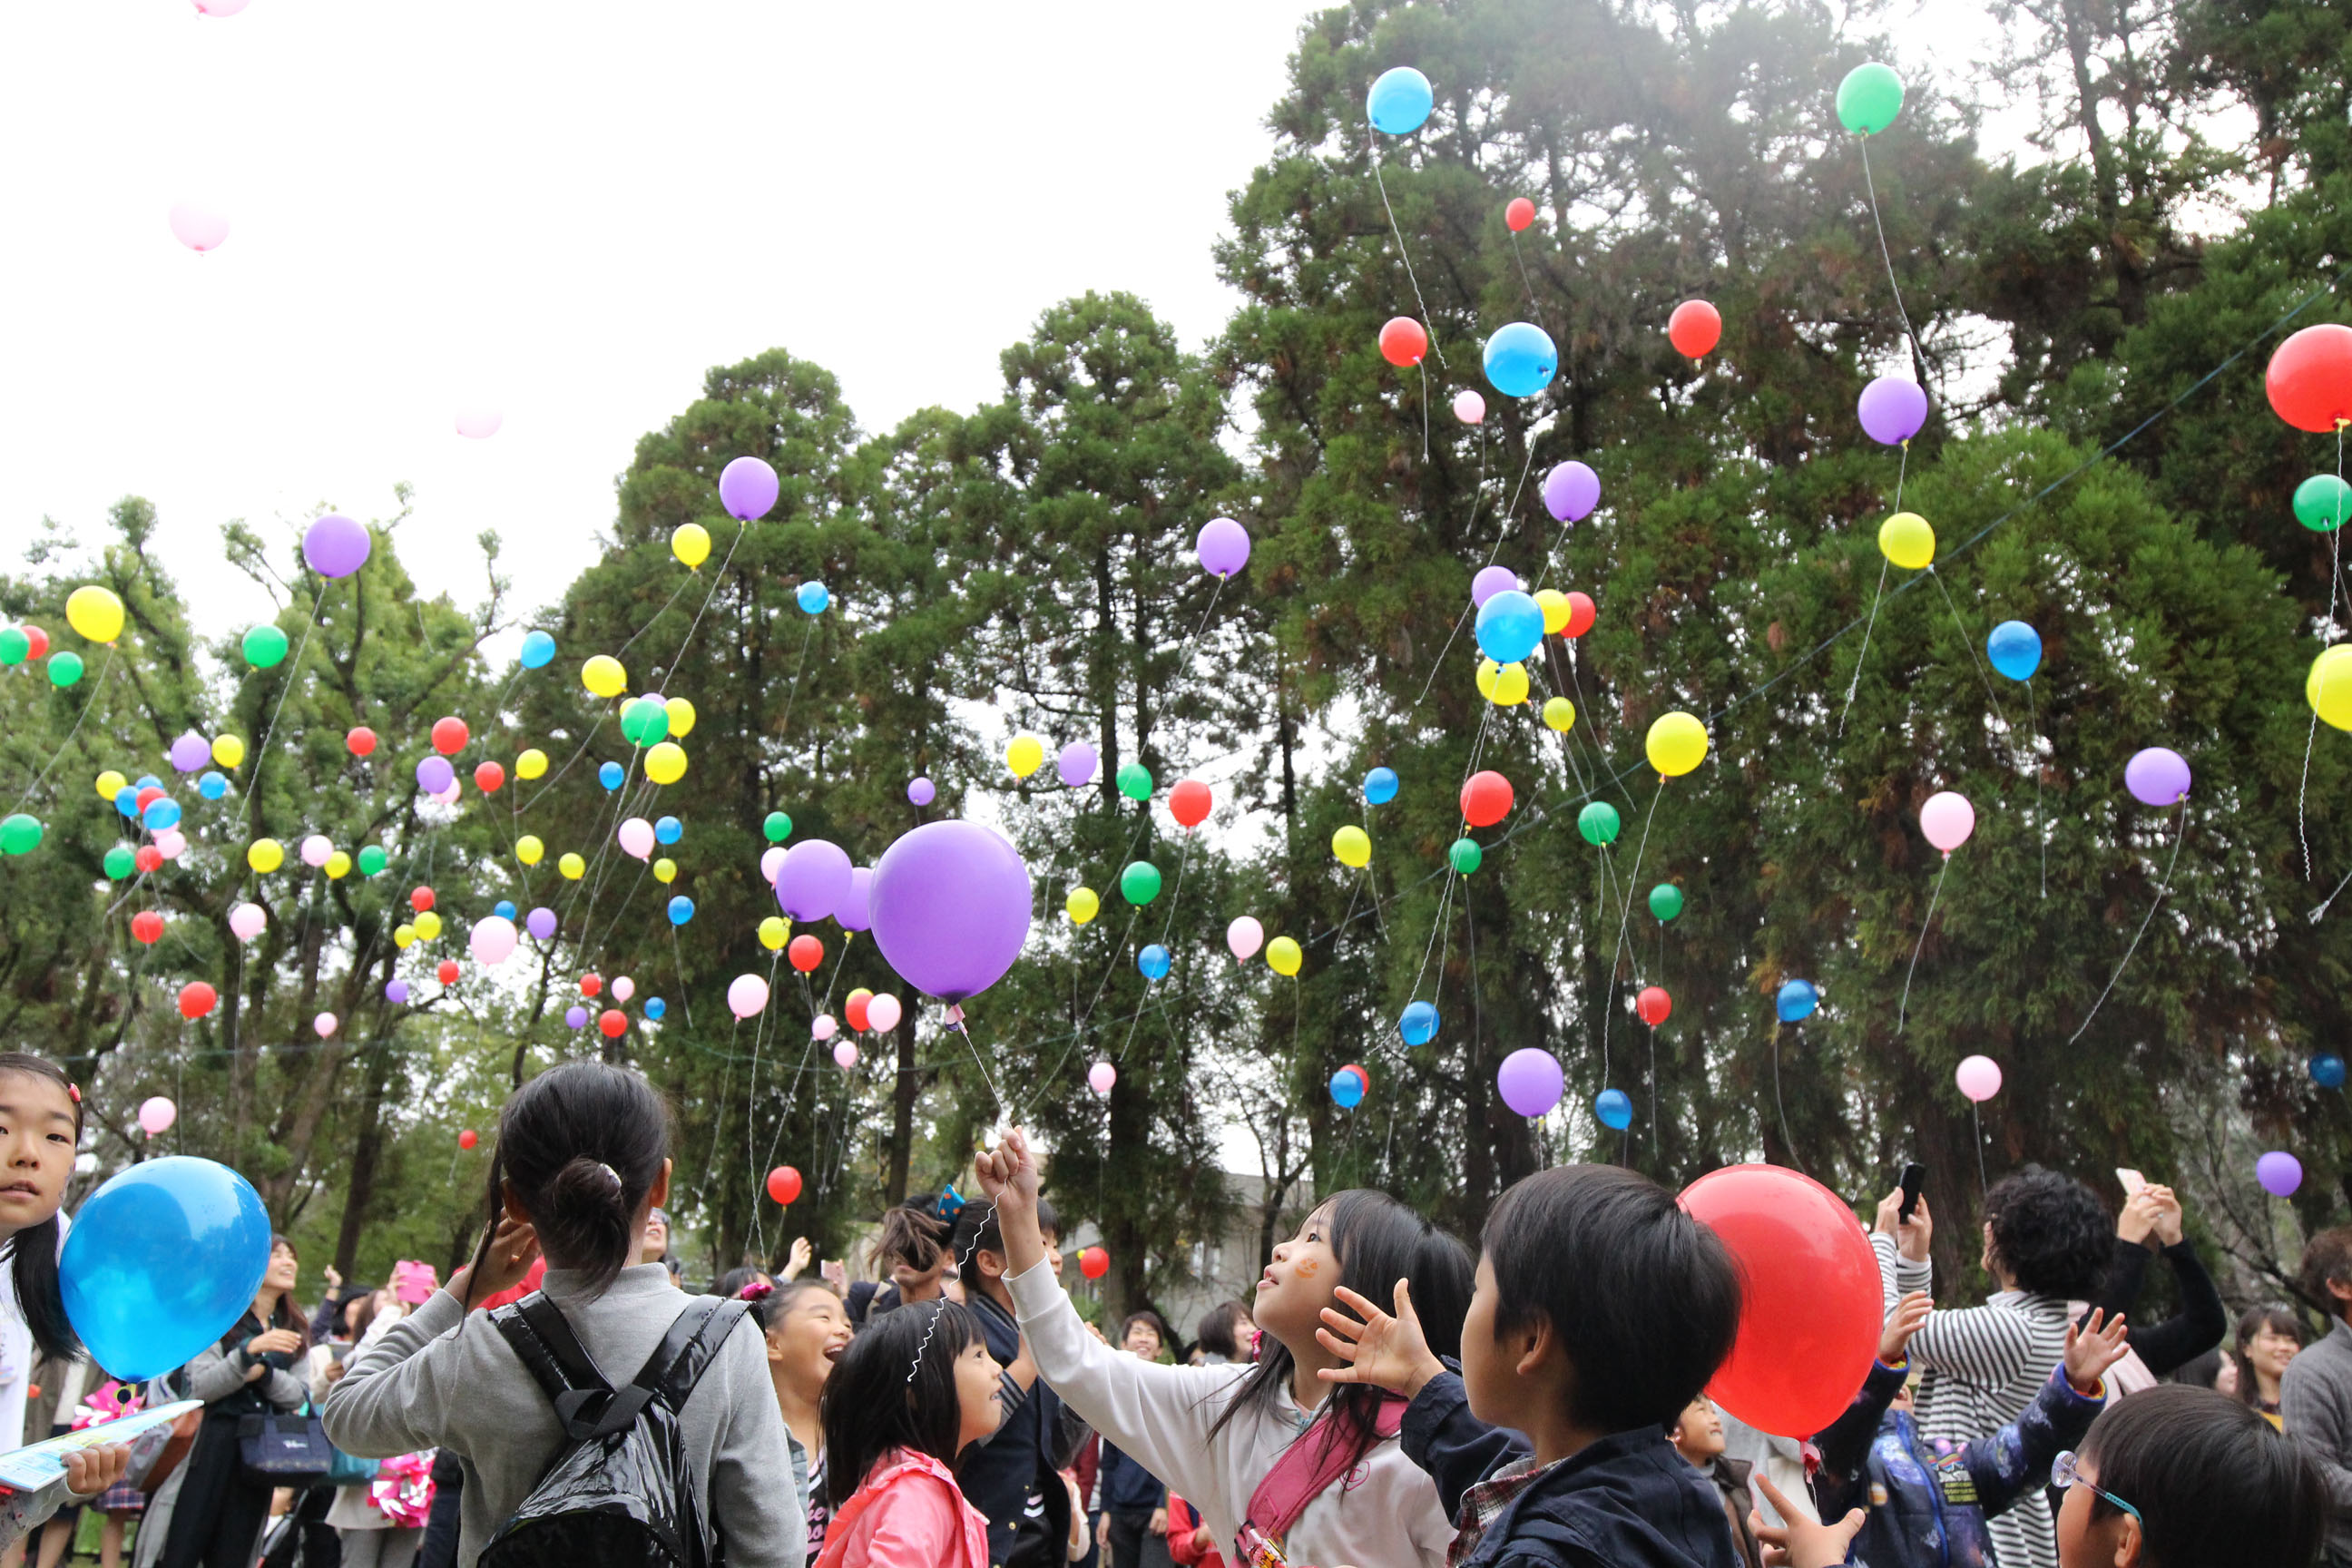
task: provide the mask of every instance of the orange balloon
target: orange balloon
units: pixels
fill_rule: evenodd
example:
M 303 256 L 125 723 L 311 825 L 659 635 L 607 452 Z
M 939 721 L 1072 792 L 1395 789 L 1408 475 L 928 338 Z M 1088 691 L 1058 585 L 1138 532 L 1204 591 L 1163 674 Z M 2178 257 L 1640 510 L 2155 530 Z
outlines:
M 1700 358 L 1714 349 L 1719 342 L 1722 331 L 1721 316 L 1715 307 L 1704 300 L 1691 300 L 1677 306 L 1669 321 L 1669 340 L 1676 351 L 1693 359 Z

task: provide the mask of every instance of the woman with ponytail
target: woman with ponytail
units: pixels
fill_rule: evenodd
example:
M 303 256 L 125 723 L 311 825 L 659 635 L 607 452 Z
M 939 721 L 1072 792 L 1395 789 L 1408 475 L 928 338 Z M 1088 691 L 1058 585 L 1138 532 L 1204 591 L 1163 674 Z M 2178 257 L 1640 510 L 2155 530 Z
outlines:
M 546 1268 L 541 1292 L 614 1387 L 633 1380 L 684 1311 L 700 1310 L 643 1251 L 649 1212 L 670 1195 L 667 1109 L 643 1077 L 602 1062 L 560 1065 L 523 1086 L 503 1108 L 488 1181 L 488 1222 L 472 1262 L 355 1360 L 330 1393 L 324 1415 L 330 1440 L 357 1457 L 389 1457 L 437 1447 L 459 1459 L 463 1479 L 459 1563 L 471 1563 L 535 1488 L 565 1446 L 564 1423 L 495 1321 L 469 1309 L 520 1282 L 543 1254 Z M 805 1529 L 761 1325 L 747 1314 L 729 1335 L 677 1415 L 679 1436 L 700 1514 L 723 1543 L 729 1568 L 800 1568 Z

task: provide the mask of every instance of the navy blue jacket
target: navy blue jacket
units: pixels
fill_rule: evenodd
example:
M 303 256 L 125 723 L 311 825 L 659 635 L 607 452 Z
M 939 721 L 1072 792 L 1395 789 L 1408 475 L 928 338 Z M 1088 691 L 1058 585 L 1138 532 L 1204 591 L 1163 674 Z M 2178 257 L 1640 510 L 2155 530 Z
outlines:
M 1741 1568 L 1720 1497 L 1704 1474 L 1685 1460 L 1657 1427 L 1646 1427 L 1604 1437 L 1548 1469 L 1511 1499 L 1460 1568 L 1500 1568 L 1507 1563 L 1551 1568 Z M 1487 1426 L 1469 1414 L 1462 1379 L 1451 1370 L 1424 1387 L 1406 1410 L 1401 1433 L 1402 1450 L 1433 1477 L 1443 1504 L 1460 1527 L 1464 1493 L 1504 1466 L 1531 1457 L 1528 1440 L 1517 1433 Z
M 1059 1397 L 1040 1379 L 1021 1397 L 1009 1377 L 1003 1384 L 1005 1416 L 994 1436 L 967 1450 L 958 1472 L 958 1484 L 967 1501 L 989 1520 L 990 1562 L 1000 1564 L 1037 1558 L 1039 1537 L 1053 1547 L 1048 1562 L 1060 1563 L 1066 1548 L 1068 1513 L 1067 1492 L 1055 1473 L 1063 1410 Z M 981 1321 L 990 1353 L 1002 1365 L 1010 1365 L 1020 1355 L 1020 1335 L 1016 1320 L 978 1289 L 968 1291 L 968 1304 Z M 1025 1523 L 1032 1539 L 1015 1559 L 1015 1542 Z
M 1165 1506 L 1169 1489 L 1140 1464 L 1106 1440 L 1101 1445 L 1098 1480 L 1101 1509 L 1110 1513 L 1147 1513 Z

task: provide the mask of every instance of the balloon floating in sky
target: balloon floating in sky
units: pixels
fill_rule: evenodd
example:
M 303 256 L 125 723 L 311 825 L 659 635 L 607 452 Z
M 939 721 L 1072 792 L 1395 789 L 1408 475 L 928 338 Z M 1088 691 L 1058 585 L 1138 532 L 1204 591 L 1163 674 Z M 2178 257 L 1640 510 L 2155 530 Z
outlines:
M 1929 408 L 1926 392 L 1916 381 L 1882 375 L 1869 382 L 1859 397 L 1857 411 L 1864 433 L 1882 445 L 1900 445 L 1914 437 L 1924 425 Z
M 1527 398 L 1541 392 L 1554 380 L 1558 366 L 1557 348 L 1549 334 L 1534 324 L 1522 321 L 1504 325 L 1486 341 L 1483 354 L 1484 371 L 1490 384 L 1506 395 Z
M 1440 1025 L 1440 1013 L 1433 1002 L 1414 1001 L 1404 1008 L 1399 1021 L 1400 1035 L 1406 1046 L 1414 1047 L 1425 1045 L 1434 1038 Z
M 1854 67 L 1842 80 L 1836 94 L 1836 112 L 1841 124 L 1848 131 L 1865 137 L 1885 131 L 1899 115 L 1906 93 L 1900 79 L 1891 68 L 1876 61 Z
M 795 591 L 795 604 L 804 613 L 813 616 L 821 614 L 830 605 L 831 596 L 828 588 L 821 582 L 811 581 L 801 584 Z
M 1475 637 L 1482 652 L 1502 665 L 1521 661 L 1536 651 L 1545 632 L 1543 608 L 1529 595 L 1516 589 L 1495 593 L 1479 606 L 1475 624 Z
M 1955 1081 L 1962 1095 L 1973 1103 L 1981 1103 L 1998 1094 L 2002 1085 L 2002 1073 L 1998 1064 L 1987 1056 L 1972 1055 L 1964 1058 L 1956 1068 Z
M 121 599 L 110 590 L 96 585 L 84 585 L 74 590 L 67 601 L 67 615 L 69 626 L 87 640 L 98 643 L 112 643 L 121 631 L 124 621 L 124 610 Z
M 2168 806 L 2185 799 L 2190 789 L 2191 776 L 2189 766 L 2179 753 L 2167 748 L 2147 748 L 2135 754 L 2126 764 L 2126 784 L 2131 794 L 2143 804 L 2155 806 Z
M 1344 1109 L 1351 1109 L 1360 1104 L 1367 1093 L 1365 1082 L 1354 1072 L 1343 1068 L 1333 1074 L 1329 1081 L 1329 1091 L 1334 1103 Z
M 1264 942 L 1263 924 L 1254 917 L 1243 915 L 1229 922 L 1226 936 L 1227 943 L 1237 963 L 1244 963 L 1255 953 Z
M 247 663 L 255 668 L 271 668 L 285 660 L 290 646 L 285 633 L 276 626 L 267 624 L 251 627 L 242 639 L 241 651 Z
M 270 1221 L 257 1194 L 243 1176 L 208 1160 L 174 1156 L 136 1163 L 106 1182 L 79 1209 L 58 1258 L 60 1292 L 69 1322 L 99 1363 L 124 1380 L 142 1380 L 173 1370 L 220 1338 L 248 1308 L 268 1268 L 271 1247 Z
M 1611 1088 L 1602 1091 L 1595 1098 L 1594 1106 L 1596 1117 L 1602 1125 L 1613 1131 L 1622 1131 L 1631 1126 L 1633 1111 L 1633 1102 L 1623 1091 Z
M 1448 863 L 1454 873 L 1465 876 L 1475 874 L 1483 864 L 1483 849 L 1475 840 L 1465 837 L 1458 839 L 1447 847 Z
M 522 667 L 529 668 L 542 668 L 552 660 L 557 651 L 555 640 L 550 634 L 542 630 L 534 630 L 525 635 L 519 657 Z
M 910 803 L 918 806 L 929 805 L 936 797 L 936 788 L 932 781 L 925 776 L 919 776 L 909 782 L 907 790 L 907 797 Z
M 2348 516 L 2352 516 L 2352 485 L 2335 474 L 2317 474 L 2303 481 L 2293 495 L 2293 510 L 2299 522 L 2313 532 L 2331 532 L 2341 527 Z
M 1489 770 L 1474 773 L 1463 785 L 1459 803 L 1464 818 L 1473 827 L 1486 827 L 1499 823 L 1511 810 L 1514 798 L 1512 785 L 1501 773 Z
M 1169 949 L 1158 942 L 1145 945 L 1138 953 L 1137 968 L 1147 981 L 1156 982 L 1166 977 L 1172 964 L 1172 956 Z
M 196 203 L 178 203 L 169 210 L 169 225 L 173 235 L 184 246 L 201 254 L 215 249 L 226 239 L 229 230 L 228 219 L 212 208 Z
M 1359 826 L 1348 824 L 1336 831 L 1331 841 L 1333 854 L 1342 864 L 1353 868 L 1360 868 L 1368 864 L 1371 847 L 1368 835 Z
M 2324 1053 L 2312 1058 L 2308 1065 L 2310 1075 L 2315 1084 L 2323 1089 L 2338 1089 L 2344 1088 L 2347 1078 L 2347 1070 L 2345 1059 L 2340 1056 L 2330 1053 Z
M 1972 805 L 1963 796 L 1954 792 L 1945 791 L 1932 795 L 1920 808 L 1920 824 L 1923 834 L 1932 846 L 1948 857 L 1972 836 L 1976 819 Z
M 832 915 L 848 897 L 853 864 L 846 851 L 823 839 L 809 839 L 796 845 L 786 852 L 775 881 L 775 897 L 783 914 L 796 921 L 820 921 Z
M 1098 765 L 1098 756 L 1094 747 L 1084 742 L 1074 742 L 1062 748 L 1057 758 L 1057 774 L 1066 787 L 1081 787 L 1093 780 Z
M 1635 1005 L 1637 1015 L 1643 1022 L 1654 1027 L 1663 1024 L 1671 1014 L 1672 1003 L 1670 995 L 1664 987 L 1653 985 L 1643 988 L 1636 996 Z
M 1400 316 L 1391 319 L 1382 327 L 1378 339 L 1381 353 L 1389 363 L 1401 368 L 1421 363 L 1428 350 L 1428 335 L 1421 322 L 1416 319 Z
M 1893 514 L 1881 526 L 1877 541 L 1882 552 L 1890 563 L 1908 570 L 1920 570 L 1931 564 L 1935 554 L 1935 536 L 1931 525 L 1921 516 L 1914 512 L 1903 511 Z
M 2331 322 L 2304 328 L 2285 339 L 2274 352 L 2266 371 L 2265 390 L 2273 411 L 2291 426 L 2312 433 L 2333 433 L 2352 419 L 2352 328 Z
M 372 537 L 366 526 L 341 514 L 328 513 L 315 520 L 305 532 L 301 546 L 306 562 L 322 577 L 339 579 L 352 575 L 363 566 L 372 554 Z
M 1682 890 L 1673 883 L 1663 883 L 1654 886 L 1648 897 L 1649 906 L 1654 917 L 1663 921 L 1670 921 L 1682 912 L 1685 901 Z
M 2339 644 L 2326 648 L 2315 658 L 2306 677 L 2306 698 L 2315 713 L 2333 727 L 2352 731 L 2352 644 Z
M 1152 791 L 1153 780 L 1148 769 L 1137 762 L 1121 764 L 1116 774 L 1116 784 L 1120 794 L 1129 799 L 1139 802 L 1148 801 Z
M 1670 343 L 1679 353 L 1691 359 L 1702 358 L 1718 345 L 1723 331 L 1720 312 L 1710 303 L 1702 300 L 1687 300 L 1678 305 L 1670 316 L 1668 332 Z
M 1782 984 L 1776 994 L 1775 1003 L 1777 1016 L 1781 1022 L 1799 1023 L 1818 1009 L 1819 994 L 1817 989 L 1811 982 L 1801 979 L 1791 979 Z
M 1097 1061 L 1088 1068 L 1087 1079 L 1090 1089 L 1098 1095 L 1107 1096 L 1115 1085 L 1118 1077 L 1115 1066 L 1108 1061 Z
M 2300 1162 L 2294 1153 L 2273 1150 L 2259 1156 L 2255 1166 L 2257 1181 L 2264 1191 L 2273 1196 L 2284 1197 L 2292 1195 L 2302 1184 L 2304 1172 Z
M 1696 769 L 1706 755 L 1709 742 L 1704 722 L 1686 711 L 1675 710 L 1664 714 L 1653 723 L 1645 739 L 1645 753 L 1652 765 L 1662 776 L 1670 777 L 1684 775 Z
M 1455 395 L 1452 404 L 1452 410 L 1457 420 L 1464 424 L 1475 425 L 1483 422 L 1486 410 L 1484 397 L 1474 389 L 1465 389 Z
M 1223 580 L 1241 570 L 1248 560 L 1251 549 L 1250 536 L 1241 523 L 1229 517 L 1217 517 L 1203 525 L 1196 539 L 1196 550 L 1202 568 Z
M 1372 768 L 1366 776 L 1362 785 L 1362 795 L 1367 803 L 1374 805 L 1385 804 L 1396 796 L 1400 784 L 1399 775 L 1392 770 L 1385 766 Z
M 1406 135 L 1422 127 L 1433 109 L 1433 90 L 1427 78 L 1416 68 L 1400 66 L 1385 70 L 1372 84 L 1367 96 L 1367 115 L 1374 129 L 1391 135 Z
M 1558 1105 L 1564 1092 L 1564 1073 L 1560 1063 L 1550 1053 L 1537 1047 L 1523 1047 L 1510 1053 L 1502 1062 L 1497 1074 L 1497 1089 L 1507 1107 L 1522 1117 L 1541 1117 Z
M 736 977 L 730 984 L 727 994 L 728 1004 L 732 1014 L 739 1020 L 757 1015 L 763 1009 L 768 999 L 769 990 L 766 981 L 759 975 L 747 973 Z M 583 1013 L 584 1020 L 584 1011 L 576 1007 L 572 1011 Z
M 204 768 L 211 759 L 211 748 L 203 736 L 190 731 L 178 737 L 167 750 L 167 760 L 175 771 L 184 773 L 196 772 Z
M 1122 896 L 1131 904 L 1139 907 L 1147 905 L 1158 897 L 1162 886 L 1162 875 L 1155 864 L 1147 860 L 1139 860 L 1129 864 L 1121 872 L 1119 884 Z
M 1303 952 L 1298 943 L 1291 937 L 1282 936 L 1274 939 L 1265 945 L 1267 965 L 1281 976 L 1296 978 L 1303 962 Z
M 708 531 L 699 524 L 689 521 L 679 525 L 671 531 L 670 545 L 674 556 L 691 570 L 698 569 L 709 554 L 711 542 Z
M 502 426 L 502 414 L 495 409 L 470 408 L 459 410 L 455 417 L 455 427 L 457 434 L 466 438 L 478 440 L 487 439 L 496 435 Z
M 1517 591 L 1522 587 L 1517 574 L 1505 567 L 1491 564 L 1479 570 L 1473 577 L 1471 595 L 1473 605 L 1481 609 L 1492 598 L 1501 593 Z
M 1593 801 L 1581 807 L 1577 821 L 1578 830 L 1587 842 L 1597 847 L 1604 847 L 1618 837 L 1622 830 L 1622 817 L 1614 806 L 1606 802 Z
M 722 507 L 730 515 L 745 523 L 761 518 L 774 507 L 780 493 L 780 483 L 774 469 L 761 458 L 747 455 L 731 459 L 721 472 L 719 488 Z
M 1073 923 L 1083 926 L 1095 919 L 1100 909 L 1099 897 L 1091 889 L 1080 887 L 1072 890 L 1066 897 L 1065 902 L 1066 913 Z
M 1171 815 L 1180 825 L 1189 829 L 1200 826 L 1209 816 L 1213 804 L 1210 786 L 1201 781 L 1189 779 L 1179 782 L 1171 792 L 1168 802 Z
M 1007 972 L 1024 946 L 1031 921 L 1032 895 L 1029 874 L 1019 855 L 1001 835 L 978 824 L 953 819 L 922 825 L 892 843 L 872 870 L 871 913 L 873 933 L 887 963 L 918 990 L 952 1004 L 983 993 Z M 883 999 L 869 1005 L 869 1016 Z
M 1595 510 L 1601 492 L 1598 474 L 1585 463 L 1570 459 L 1555 466 L 1545 476 L 1541 495 L 1546 508 L 1557 521 L 1579 521 Z
M 1043 742 L 1034 735 L 1023 734 L 1015 737 L 1008 746 L 1006 756 L 1008 768 L 1015 778 L 1027 778 L 1043 765 L 1045 752 Z
M 1505 213 L 1507 226 L 1515 234 L 1525 230 L 1532 225 L 1536 216 L 1536 209 L 1533 203 L 1527 197 L 1515 197 L 1507 205 Z
M 2007 620 L 1997 625 L 1989 636 L 1987 645 L 1988 658 L 1993 668 L 2007 679 L 2020 682 L 2029 680 L 2038 669 L 2042 652 L 2042 640 L 2033 627 L 2020 620 Z

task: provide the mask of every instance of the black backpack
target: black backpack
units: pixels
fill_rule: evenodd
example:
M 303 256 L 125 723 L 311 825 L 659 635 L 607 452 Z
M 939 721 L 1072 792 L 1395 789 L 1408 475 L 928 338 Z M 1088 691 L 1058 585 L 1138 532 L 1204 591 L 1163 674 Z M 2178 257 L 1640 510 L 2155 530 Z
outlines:
M 697 1500 L 700 1489 L 683 1453 L 677 1414 L 748 1307 L 743 1301 L 700 1298 L 687 1305 L 632 1384 L 615 1392 L 552 1302 L 536 1292 L 490 1313 L 491 1321 L 546 1391 L 563 1426 L 567 1444 L 512 1517 L 502 1524 L 478 1557 L 478 1568 L 707 1568 L 719 1557 Z

